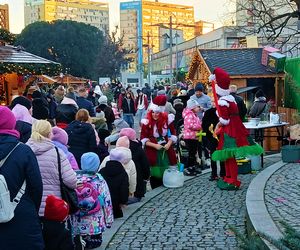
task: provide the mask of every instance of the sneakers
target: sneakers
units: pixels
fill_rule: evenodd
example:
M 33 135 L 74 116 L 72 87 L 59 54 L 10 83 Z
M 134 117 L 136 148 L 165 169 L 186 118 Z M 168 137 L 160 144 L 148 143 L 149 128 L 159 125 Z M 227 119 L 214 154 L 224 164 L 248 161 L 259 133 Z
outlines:
M 209 181 L 215 181 L 219 180 L 219 177 L 217 176 L 211 176 L 209 179 Z
M 197 172 L 196 172 L 194 167 L 189 167 L 185 169 L 184 170 L 184 175 L 189 176 L 196 176 L 197 174 Z

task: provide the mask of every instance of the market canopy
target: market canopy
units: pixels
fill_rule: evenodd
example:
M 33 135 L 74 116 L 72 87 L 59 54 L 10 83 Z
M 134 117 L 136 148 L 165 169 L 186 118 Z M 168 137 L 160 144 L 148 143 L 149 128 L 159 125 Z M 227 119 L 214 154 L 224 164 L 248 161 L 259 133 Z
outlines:
M 7 45 L 5 46 L 0 46 L 0 74 L 10 73 L 42 75 L 44 74 L 51 75 L 58 75 L 61 70 L 61 65 L 55 62 L 24 51 L 24 48 L 20 47 L 16 47 Z
M 247 87 L 244 87 L 240 88 L 237 90 L 237 94 L 239 94 L 247 92 L 257 88 L 259 88 L 259 86 L 251 86 Z

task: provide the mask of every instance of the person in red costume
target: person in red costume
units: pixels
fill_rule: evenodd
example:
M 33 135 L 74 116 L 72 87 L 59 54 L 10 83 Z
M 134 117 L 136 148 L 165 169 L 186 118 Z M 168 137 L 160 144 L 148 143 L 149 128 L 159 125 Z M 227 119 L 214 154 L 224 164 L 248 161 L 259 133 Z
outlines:
M 216 133 L 219 137 L 219 141 L 217 149 L 212 155 L 212 160 L 217 161 L 225 161 L 225 166 L 226 176 L 218 181 L 217 184 L 219 188 L 227 190 L 234 190 L 240 187 L 241 183 L 238 179 L 238 167 L 236 162 L 236 158 L 240 158 L 252 155 L 259 155 L 263 153 L 263 148 L 252 140 L 248 131 L 244 126 L 240 117 L 238 108 L 234 98 L 230 93 L 229 87 L 230 83 L 230 78 L 227 72 L 220 68 L 216 68 L 213 73 L 215 74 L 209 78 L 213 83 L 212 85 L 214 93 L 218 98 L 217 113 L 219 117 L 219 122 L 216 127 Z
M 162 185 L 162 179 L 164 170 L 173 165 L 177 165 L 177 160 L 175 151 L 172 145 L 177 142 L 177 138 L 176 133 L 174 125 L 174 115 L 164 112 L 165 105 L 167 100 L 166 96 L 162 95 L 154 98 L 148 109 L 148 112 L 145 118 L 141 120 L 142 127 L 141 128 L 141 141 L 143 144 L 149 163 L 151 167 L 151 173 L 150 182 L 152 189 Z

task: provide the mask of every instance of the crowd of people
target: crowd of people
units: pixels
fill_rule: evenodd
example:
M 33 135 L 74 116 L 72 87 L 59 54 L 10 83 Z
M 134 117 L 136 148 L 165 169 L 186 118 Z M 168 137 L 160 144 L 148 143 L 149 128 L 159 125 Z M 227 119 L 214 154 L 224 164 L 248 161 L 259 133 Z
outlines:
M 110 86 L 113 91 L 113 101 L 104 95 L 100 86 L 90 87 L 83 86 L 66 88 L 61 85 L 46 92 L 41 88 L 36 87 L 32 93 L 27 92 L 14 98 L 9 107 L 0 107 L 0 158 L 3 164 L 0 171 L 5 177 L 11 197 L 15 197 L 25 180 L 27 184 L 25 192 L 14 212 L 14 217 L 6 223 L 0 223 L 0 240 L 2 249 L 70 249 L 95 248 L 101 245 L 103 232 L 112 225 L 114 220 L 123 216 L 123 210 L 130 204 L 141 201 L 145 194 L 148 180 L 152 189 L 163 185 L 163 172 L 171 166 L 175 167 L 180 163 L 184 164 L 184 175 L 197 175 L 205 168 L 212 167 L 210 181 L 221 180 L 226 184 L 239 188 L 234 158 L 237 151 L 241 155 L 250 148 L 253 154 L 261 153 L 250 139 L 242 124 L 247 112 L 243 99 L 236 94 L 236 86 L 230 86 L 226 75 L 221 71 L 216 71 L 218 101 L 209 88 L 200 83 L 194 84 L 178 84 L 169 88 L 158 86 L 153 90 L 147 85 L 134 93 L 130 85 L 125 89 L 120 82 L 115 86 Z M 71 190 L 75 190 L 78 203 L 77 212 L 71 212 L 71 208 L 62 195 L 62 184 Z M 263 94 L 260 90 L 250 114 L 260 115 L 266 107 L 261 104 Z M 220 173 L 217 173 L 217 160 L 221 161 Z

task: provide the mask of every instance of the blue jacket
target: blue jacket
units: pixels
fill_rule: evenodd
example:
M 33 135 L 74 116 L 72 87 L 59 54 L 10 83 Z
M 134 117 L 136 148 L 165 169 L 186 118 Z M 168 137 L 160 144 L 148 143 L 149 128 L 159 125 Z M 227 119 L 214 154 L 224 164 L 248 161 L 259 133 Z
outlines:
M 42 194 L 42 180 L 38 164 L 35 156 L 30 147 L 24 144 L 21 144 L 13 151 L 0 170 L 0 174 L 4 175 L 10 192 L 11 198 L 16 196 L 24 180 L 26 179 L 26 190 L 15 210 L 15 215 L 13 219 L 6 223 L 0 223 L 0 248 L 7 250 L 29 249 L 34 250 L 42 250 L 44 246 L 41 227 L 38 215 Z M 8 154 L 19 141 L 16 137 L 8 135 L 0 135 L 0 160 L 6 157 Z
M 92 102 L 88 101 L 86 98 L 82 97 L 77 97 L 76 102 L 79 108 L 80 109 L 84 109 L 88 110 L 89 114 L 91 117 L 95 117 L 96 116 L 95 109 Z

